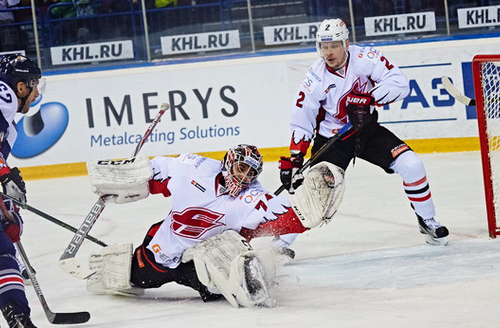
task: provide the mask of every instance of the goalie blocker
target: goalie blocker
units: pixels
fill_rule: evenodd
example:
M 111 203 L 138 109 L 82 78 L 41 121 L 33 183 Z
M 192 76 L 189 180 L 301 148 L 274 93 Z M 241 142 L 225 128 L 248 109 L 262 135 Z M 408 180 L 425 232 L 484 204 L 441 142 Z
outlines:
M 90 292 L 98 294 L 113 294 L 133 296 L 142 294 L 145 288 L 158 287 L 170 281 L 189 286 L 198 291 L 204 300 L 216 299 L 218 294 L 224 296 L 233 307 L 251 307 L 256 306 L 273 307 L 276 303 L 268 290 L 276 272 L 276 254 L 271 247 L 256 250 L 252 249 L 247 239 L 233 230 L 228 230 L 199 242 L 184 251 L 179 265 L 172 269 L 164 267 L 155 262 L 154 254 L 147 248 L 161 223 L 152 226 L 143 244 L 133 254 L 131 244 L 107 247 L 99 254 L 90 254 L 90 267 L 97 272 L 87 280 L 87 288 Z M 297 191 L 290 202 L 304 228 L 314 228 L 323 223 L 328 223 L 337 210 L 345 190 L 343 170 L 329 163 L 319 163 L 310 169 L 303 184 Z M 107 189 L 107 193 L 118 194 L 115 190 Z
M 146 198 L 149 194 L 149 188 L 148 183 L 152 176 L 151 164 L 147 156 L 142 155 L 133 158 L 121 160 L 100 160 L 96 162 L 91 162 L 87 163 L 87 168 L 93 192 L 100 196 L 109 195 L 113 195 L 113 201 L 118 204 L 131 202 Z

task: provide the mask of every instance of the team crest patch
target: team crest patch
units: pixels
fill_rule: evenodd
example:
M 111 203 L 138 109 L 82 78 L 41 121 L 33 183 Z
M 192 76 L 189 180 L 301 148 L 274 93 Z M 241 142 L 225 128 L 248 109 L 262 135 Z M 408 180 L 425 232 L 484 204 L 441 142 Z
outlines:
M 206 190 L 206 189 L 194 180 L 193 181 L 192 179 L 191 184 L 194 186 L 200 190 L 200 191 L 205 192 Z

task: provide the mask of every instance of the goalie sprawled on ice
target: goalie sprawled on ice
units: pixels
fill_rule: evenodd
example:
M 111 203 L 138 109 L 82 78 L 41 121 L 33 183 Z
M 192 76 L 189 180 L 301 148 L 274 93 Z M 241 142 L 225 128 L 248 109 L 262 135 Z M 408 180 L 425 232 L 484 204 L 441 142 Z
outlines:
M 104 161 L 88 165 L 90 179 L 94 189 L 99 195 L 114 194 L 116 203 L 123 203 L 147 197 L 149 193 L 172 197 L 172 209 L 164 220 L 155 224 L 149 229 L 142 245 L 133 250 L 132 244 L 108 246 L 99 254 L 90 254 L 90 267 L 97 272 L 87 280 L 87 290 L 99 294 L 141 295 L 145 289 L 159 287 L 171 281 L 197 290 L 204 301 L 225 297 L 234 307 L 273 306 L 274 302 L 268 293 L 268 285 L 275 276 L 275 252 L 270 248 L 253 250 L 249 243 L 253 237 L 294 233 L 301 233 L 331 219 L 340 204 L 344 189 L 343 170 L 331 164 L 319 163 L 310 170 L 303 185 L 289 201 L 264 190 L 257 179 L 262 170 L 262 156 L 254 145 L 238 145 L 227 152 L 222 162 L 192 154 L 183 154 L 176 158 L 156 157 L 151 162 L 145 157 L 139 157 L 125 164 L 113 165 Z

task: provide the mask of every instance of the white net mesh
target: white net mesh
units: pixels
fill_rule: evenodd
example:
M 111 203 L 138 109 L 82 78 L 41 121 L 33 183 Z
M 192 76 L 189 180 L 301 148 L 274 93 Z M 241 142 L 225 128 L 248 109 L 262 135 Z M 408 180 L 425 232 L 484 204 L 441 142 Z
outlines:
M 489 156 L 491 168 L 491 178 L 493 190 L 493 199 L 495 211 L 496 222 L 496 226 L 500 228 L 500 61 L 494 61 L 490 62 L 485 62 L 481 64 L 481 84 L 483 92 L 484 110 L 486 121 L 486 132 L 488 140 L 489 150 Z

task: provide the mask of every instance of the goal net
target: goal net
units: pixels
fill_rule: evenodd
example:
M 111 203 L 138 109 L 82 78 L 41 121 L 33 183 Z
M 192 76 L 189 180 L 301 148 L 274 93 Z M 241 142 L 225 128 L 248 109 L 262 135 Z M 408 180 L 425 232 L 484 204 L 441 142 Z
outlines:
M 479 131 L 485 191 L 489 236 L 493 238 L 500 234 L 500 55 L 478 55 L 473 58 L 473 73 Z

